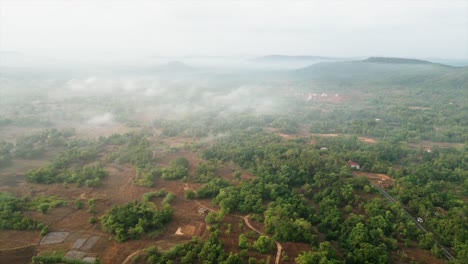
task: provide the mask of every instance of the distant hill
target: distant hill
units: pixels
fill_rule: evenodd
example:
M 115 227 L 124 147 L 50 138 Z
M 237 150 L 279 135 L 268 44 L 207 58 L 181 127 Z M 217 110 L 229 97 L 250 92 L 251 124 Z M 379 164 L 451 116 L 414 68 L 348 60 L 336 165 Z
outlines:
M 398 64 L 433 64 L 433 63 L 428 61 L 416 59 L 399 58 L 385 57 L 370 57 L 367 59 L 362 62 L 379 63 Z
M 158 72 L 172 72 L 176 73 L 179 72 L 179 73 L 184 72 L 192 72 L 196 70 L 195 68 L 188 65 L 182 62 L 178 61 L 172 61 L 165 64 L 154 67 L 153 70 L 157 71 Z
M 392 86 L 403 86 L 408 87 L 413 86 L 438 87 L 442 89 L 452 87 L 456 88 L 465 87 L 468 89 L 468 67 L 455 67 L 418 60 L 408 59 L 386 58 L 371 58 L 361 61 L 335 62 L 323 62 L 289 72 L 293 78 L 306 79 L 312 79 L 317 81 L 340 85 L 345 84 L 361 85 L 366 84 Z
M 278 55 L 269 55 L 265 56 L 259 57 L 252 59 L 252 61 L 259 62 L 280 62 L 301 61 L 328 61 L 345 60 L 342 58 L 338 58 L 319 56 L 305 56 L 307 55 L 301 56 L 300 56 Z

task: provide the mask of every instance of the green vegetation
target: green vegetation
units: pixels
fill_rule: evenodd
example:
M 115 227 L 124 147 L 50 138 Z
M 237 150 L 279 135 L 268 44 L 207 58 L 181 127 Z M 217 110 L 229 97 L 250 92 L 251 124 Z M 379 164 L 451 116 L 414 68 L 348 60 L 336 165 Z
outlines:
M 45 236 L 49 233 L 49 229 L 48 226 L 44 226 L 41 230 L 40 234 L 41 236 Z
M 157 176 L 161 176 L 162 173 L 160 169 L 152 168 L 154 169 L 145 169 L 137 168 L 137 170 L 134 182 L 135 185 L 149 187 L 154 187 L 155 182 L 154 184 L 155 179 Z
M 119 149 L 111 153 L 107 158 L 111 161 L 120 164 L 131 164 L 138 168 L 145 168 L 151 163 L 152 159 L 152 153 L 146 134 L 142 133 L 140 134 L 133 134 L 117 135 L 113 135 L 107 138 L 101 138 L 101 142 L 112 145 L 120 145 Z
M 42 197 L 36 198 L 28 202 L 28 207 L 29 209 L 39 211 L 43 213 L 47 213 L 49 209 L 64 206 L 65 206 L 69 203 L 67 201 L 58 197 L 54 196 L 49 196 L 51 197 Z
M 222 189 L 228 186 L 229 186 L 229 182 L 223 179 L 219 178 L 216 178 L 212 180 L 200 187 L 197 191 L 197 198 L 203 199 L 206 198 L 210 198 L 214 197 L 219 194 Z
M 275 248 L 275 245 L 274 240 L 265 235 L 261 235 L 255 242 L 253 246 L 257 250 L 261 253 L 268 253 L 272 252 Z
M 215 176 L 214 171 L 215 173 L 216 167 L 216 165 L 212 163 L 201 163 L 197 168 L 195 177 L 195 181 L 200 183 L 204 183 L 208 182 L 214 178 Z
M 196 193 L 192 190 L 187 190 L 185 193 L 185 198 L 189 200 L 192 200 L 196 198 Z
M 38 222 L 25 217 L 21 216 L 21 212 L 25 209 L 26 205 L 24 201 L 8 193 L 0 192 L 0 229 L 28 230 L 33 229 L 41 228 L 41 226 Z
M 301 254 L 295 259 L 298 264 L 310 264 L 319 263 L 336 264 L 341 263 L 338 258 L 335 251 L 329 242 L 323 242 L 322 244 L 321 242 L 319 248 L 310 252 L 304 252 Z
M 90 199 L 88 201 L 88 212 L 92 214 L 95 214 L 96 212 L 96 199 L 94 198 Z
M 171 161 L 169 167 L 162 170 L 162 173 L 161 178 L 169 180 L 174 180 L 181 179 L 188 176 L 189 168 L 189 161 L 185 158 L 180 157 Z
M 153 198 L 159 198 L 164 197 L 164 198 L 161 202 L 161 204 L 171 204 L 173 200 L 175 197 L 173 193 L 169 192 L 168 192 L 164 189 L 162 189 L 158 191 L 148 192 L 143 194 L 142 201 L 144 202 L 148 202 Z
M 157 209 L 154 203 L 134 201 L 121 206 L 113 206 L 112 209 L 101 217 L 100 221 L 105 231 L 115 235 L 115 239 L 119 242 L 123 242 L 130 239 L 138 239 L 141 235 L 150 231 L 162 228 L 164 224 L 170 221 L 172 216 L 172 208 L 168 203 L 163 204 L 162 209 Z
M 79 209 L 83 209 L 85 205 L 83 201 L 81 200 L 76 200 L 75 203 L 75 208 L 81 210 Z
M 29 182 L 34 183 L 50 184 L 53 183 L 76 183 L 80 186 L 84 184 L 88 187 L 98 187 L 102 184 L 102 180 L 107 174 L 107 173 L 101 164 L 89 164 L 79 169 L 75 169 L 61 170 L 55 167 L 51 166 L 30 171 L 26 174 L 26 178 Z
M 16 140 L 15 147 L 15 158 L 31 159 L 38 158 L 42 157 L 46 150 L 47 149 L 65 147 L 68 145 L 69 138 L 74 135 L 74 131 L 68 130 L 60 131 L 56 129 L 52 129 L 50 130 L 46 130 L 42 132 L 36 133 L 32 135 L 24 137 L 20 137 Z
M 399 163 L 400 169 L 391 171 L 401 185 L 402 204 L 411 206 L 411 199 L 417 199 L 418 206 L 409 210 L 420 216 L 424 209 L 442 206 L 454 214 L 459 211 L 458 217 L 451 217 L 447 214 L 439 217 L 428 217 L 428 225 L 439 232 L 443 243 L 451 247 L 455 241 L 466 241 L 467 222 L 458 220 L 463 218 L 460 197 L 455 193 L 448 195 L 443 190 L 453 183 L 463 183 L 466 176 L 464 164 L 458 161 L 461 153 L 454 149 L 440 150 L 425 155 L 438 155 L 421 163 L 420 152 L 397 145 L 360 143 L 356 138 L 329 138 L 317 139 L 317 146 L 328 146 L 328 153 L 320 152 L 315 145 L 304 145 L 300 140 L 286 142 L 275 136 L 265 133 L 239 133 L 220 141 L 217 145 L 205 151 L 203 155 L 206 159 L 233 160 L 241 166 L 254 172 L 257 178 L 250 182 L 244 181 L 241 185 L 223 188 L 213 200 L 223 210 L 229 212 L 239 211 L 243 213 L 265 213 L 265 230 L 276 240 L 283 241 L 304 241 L 318 247 L 317 236 L 312 230 L 312 226 L 317 225 L 320 232 L 326 234 L 327 240 L 335 240 L 339 242 L 341 252 L 345 252 L 346 260 L 352 263 L 380 263 L 389 261 L 388 252 L 396 250 L 398 241 L 403 242 L 408 239 L 417 241 L 421 233 L 414 224 L 403 212 L 400 206 L 379 198 L 368 201 L 359 197 L 358 193 L 364 191 L 369 182 L 359 179 L 350 178 L 350 170 L 345 165 L 347 160 L 357 160 L 372 172 L 386 172 L 392 164 Z M 440 186 L 439 191 L 422 192 L 412 193 L 407 190 L 422 190 L 415 188 L 415 184 L 429 184 L 433 188 Z M 362 208 L 363 212 L 359 214 L 352 213 L 348 207 Z M 437 180 L 444 178 L 446 186 L 435 185 Z M 429 242 L 424 248 L 431 248 L 435 242 Z M 444 161 L 438 162 L 436 157 L 444 157 Z M 318 204 L 318 211 L 309 203 Z M 393 193 L 398 194 L 400 188 L 394 188 Z M 268 200 L 268 208 L 264 208 L 264 202 Z M 416 181 L 413 185 L 409 179 Z M 408 177 L 407 181 L 399 181 Z M 299 186 L 302 194 L 297 191 Z
M 219 238 L 220 233 L 218 229 L 212 227 L 209 238 L 205 241 L 200 240 L 198 237 L 194 237 L 191 242 L 177 245 L 168 252 L 162 253 L 155 247 L 147 248 L 146 255 L 147 262 L 152 264 L 165 263 L 181 263 L 185 264 L 194 263 L 216 263 L 225 264 L 244 263 L 239 255 L 231 253 L 227 254 L 223 248 L 223 243 Z
M 12 159 L 11 150 L 12 152 L 13 146 L 11 143 L 3 142 L 5 141 L 0 141 L 0 168 L 9 165 Z
M 58 263 L 69 264 L 89 264 L 90 262 L 77 259 L 72 259 L 66 258 L 62 256 L 34 256 L 32 259 L 32 263 L 37 264 L 44 264 L 55 263 L 60 264 Z M 100 260 L 98 258 L 92 263 L 95 264 L 99 264 Z

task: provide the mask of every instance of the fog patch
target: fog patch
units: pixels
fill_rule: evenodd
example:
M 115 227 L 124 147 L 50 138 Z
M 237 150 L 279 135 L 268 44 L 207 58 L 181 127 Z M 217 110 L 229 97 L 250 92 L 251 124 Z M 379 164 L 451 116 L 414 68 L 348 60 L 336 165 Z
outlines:
M 71 79 L 66 82 L 61 90 L 62 92 L 72 96 L 92 96 L 115 95 L 127 95 L 156 96 L 164 93 L 166 89 L 162 89 L 159 80 L 152 78 L 105 78 L 93 76 L 81 79 Z
M 115 124 L 115 120 L 113 114 L 109 113 L 103 113 L 105 114 L 95 116 L 88 120 L 87 123 L 87 124 L 97 126 L 102 126 L 111 125 Z

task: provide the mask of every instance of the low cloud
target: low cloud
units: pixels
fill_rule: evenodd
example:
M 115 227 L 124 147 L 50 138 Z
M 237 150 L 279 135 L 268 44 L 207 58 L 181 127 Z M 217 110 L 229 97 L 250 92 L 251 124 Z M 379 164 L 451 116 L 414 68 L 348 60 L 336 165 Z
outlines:
M 103 113 L 105 114 L 95 116 L 88 120 L 87 123 L 90 125 L 100 126 L 111 125 L 115 123 L 114 116 L 110 113 Z

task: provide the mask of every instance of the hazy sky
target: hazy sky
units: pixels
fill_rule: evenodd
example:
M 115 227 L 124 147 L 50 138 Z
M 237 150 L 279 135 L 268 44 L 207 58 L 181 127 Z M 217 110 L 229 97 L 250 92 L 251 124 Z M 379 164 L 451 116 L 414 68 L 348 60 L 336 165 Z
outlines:
M 206 55 L 219 56 L 245 55 L 250 56 L 272 54 L 342 56 L 368 56 L 377 55 L 407 57 L 429 57 L 468 58 L 468 0 L 424 0 L 384 1 L 380 0 L 316 1 L 276 1 L 272 0 L 252 1 L 203 0 L 149 1 L 138 0 L 118 1 L 92 1 L 0 0 L 0 50 L 54 56 L 60 58 L 74 58 L 105 55 L 126 57 Z

